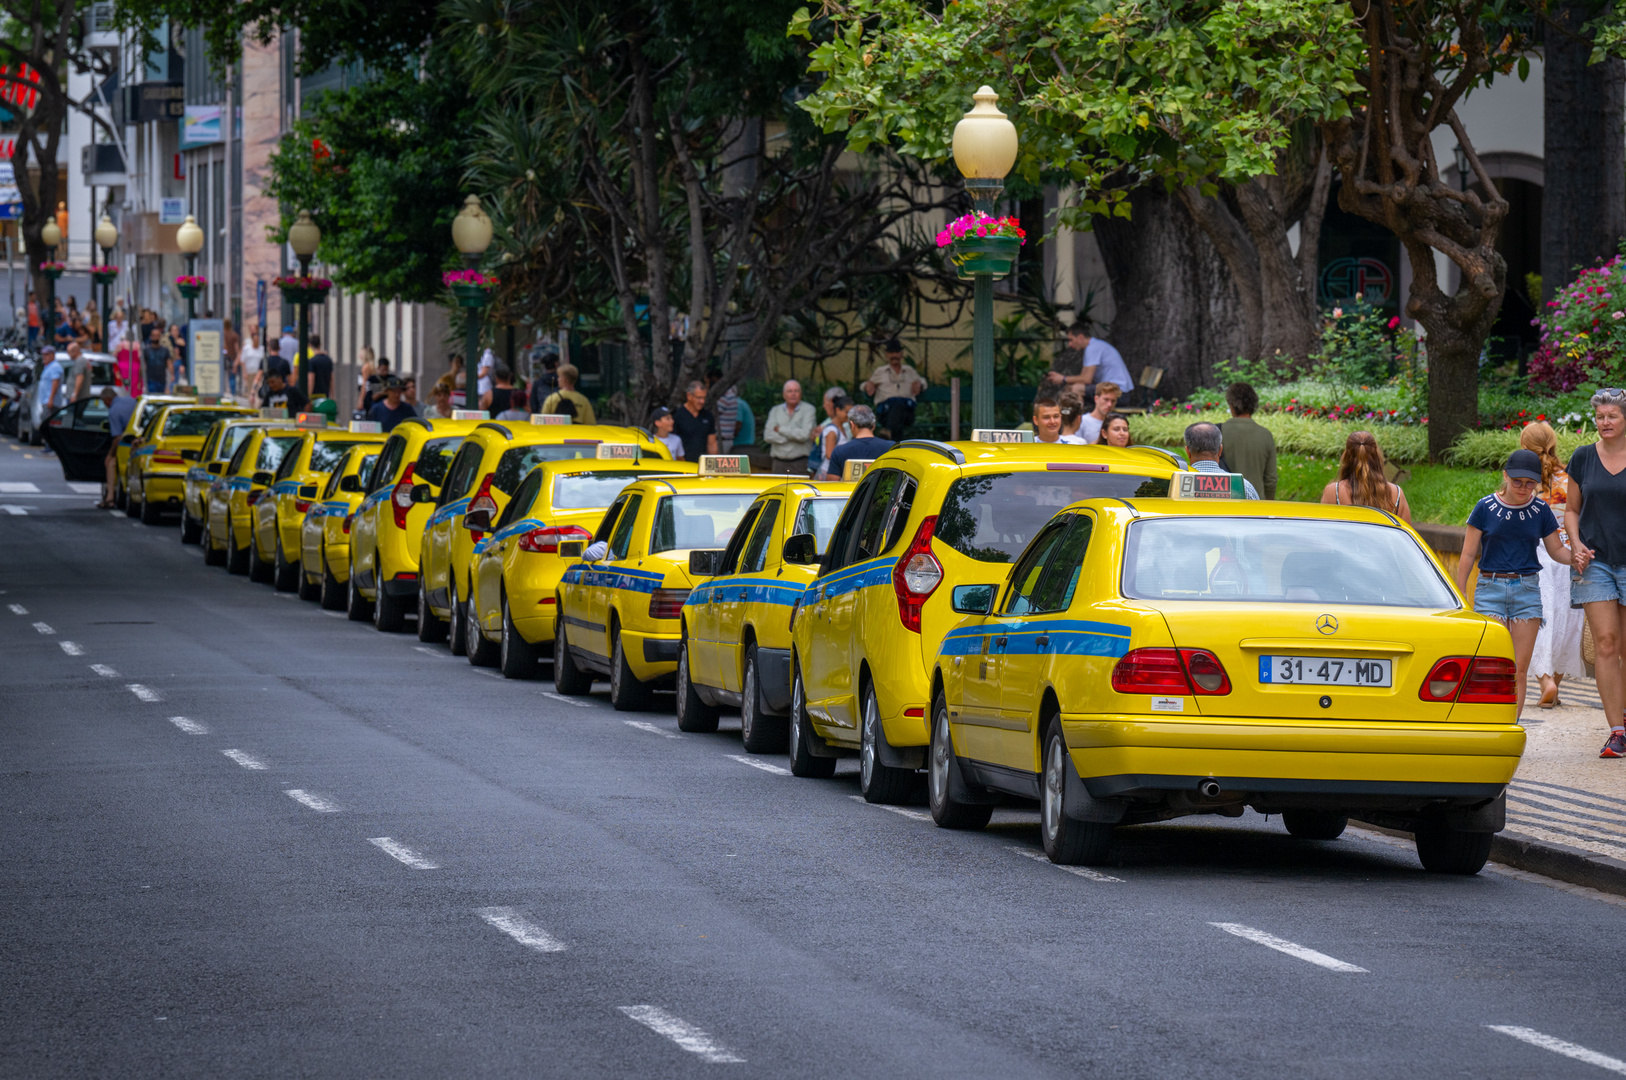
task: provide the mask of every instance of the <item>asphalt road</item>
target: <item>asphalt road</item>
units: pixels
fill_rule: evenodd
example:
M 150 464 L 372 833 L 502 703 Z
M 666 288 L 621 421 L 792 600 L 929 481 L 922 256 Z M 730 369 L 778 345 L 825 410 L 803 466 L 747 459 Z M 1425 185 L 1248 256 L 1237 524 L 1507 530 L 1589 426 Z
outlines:
M 551 697 L 552 682 L 509 682 L 406 635 L 385 635 L 205 565 L 173 527 L 145 528 L 69 489 L 52 459 L 5 442 L 0 460 L 0 1077 L 810 1076 L 851 1077 L 1591 1077 L 1626 1071 L 1624 901 L 1495 867 L 1471 879 L 1424 874 L 1406 842 L 1353 830 L 1336 843 L 1295 842 L 1274 819 L 1200 820 L 1123 829 L 1114 867 L 1074 873 L 1044 861 L 1033 811 L 1003 809 L 981 835 L 936 830 L 923 807 L 885 809 L 861 803 L 851 762 L 831 782 L 793 779 L 781 759 L 744 756 L 737 731 L 679 736 L 669 703 L 638 717 Z

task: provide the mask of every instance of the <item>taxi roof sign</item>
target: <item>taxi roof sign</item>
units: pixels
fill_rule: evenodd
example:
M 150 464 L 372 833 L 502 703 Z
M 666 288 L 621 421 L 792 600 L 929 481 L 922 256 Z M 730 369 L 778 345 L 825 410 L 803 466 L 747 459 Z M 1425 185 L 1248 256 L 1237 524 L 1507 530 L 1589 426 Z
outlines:
M 531 413 L 530 418 L 530 423 L 538 425 L 568 425 L 572 423 L 572 418 L 564 414 L 553 414 Z
M 297 426 L 305 428 L 327 428 L 327 417 L 320 413 L 298 413 L 296 419 Z
M 1243 474 L 1193 471 L 1174 472 L 1171 480 L 1170 497 L 1178 499 L 1239 500 L 1247 498 Z
M 287 419 L 288 413 L 286 407 L 266 407 L 258 409 L 258 414 L 259 418 L 272 420 Z
M 640 448 L 638 444 L 606 443 L 599 443 L 596 449 L 596 458 L 602 460 L 628 460 L 637 461 L 640 457 Z
M 347 429 L 351 433 L 382 433 L 382 423 L 377 421 L 351 420 Z
M 1019 429 L 974 429 L 972 433 L 972 441 L 984 443 L 1026 443 L 1035 441 L 1033 432 Z
M 847 482 L 854 482 L 861 478 L 873 463 L 874 459 L 850 459 L 844 463 L 841 479 Z
M 488 413 L 482 410 L 458 409 L 460 410 L 453 410 L 451 418 L 455 421 L 482 420 L 489 418 Z
M 749 457 L 744 455 L 701 455 L 698 460 L 698 470 L 700 476 L 737 476 L 750 475 L 752 471 Z
M 220 404 L 220 395 L 216 394 L 208 394 L 204 395 L 200 395 L 195 399 L 199 405 L 215 405 Z

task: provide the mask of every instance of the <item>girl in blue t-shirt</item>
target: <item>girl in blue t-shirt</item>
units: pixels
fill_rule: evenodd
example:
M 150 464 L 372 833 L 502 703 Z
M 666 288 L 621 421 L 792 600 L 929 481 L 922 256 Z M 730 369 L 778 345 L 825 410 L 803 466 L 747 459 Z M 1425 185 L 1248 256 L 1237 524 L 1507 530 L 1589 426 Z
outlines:
M 1560 539 L 1557 519 L 1546 503 L 1535 496 L 1543 474 L 1539 455 L 1523 448 L 1512 453 L 1504 467 L 1502 488 L 1481 500 L 1470 513 L 1457 570 L 1457 586 L 1466 595 L 1468 578 L 1476 560 L 1479 564 L 1479 576 L 1474 593 L 1474 611 L 1503 623 L 1512 637 L 1515 655 L 1518 710 L 1522 714 L 1527 670 L 1543 620 L 1537 545 L 1543 545 L 1554 562 L 1571 564 L 1571 552 Z

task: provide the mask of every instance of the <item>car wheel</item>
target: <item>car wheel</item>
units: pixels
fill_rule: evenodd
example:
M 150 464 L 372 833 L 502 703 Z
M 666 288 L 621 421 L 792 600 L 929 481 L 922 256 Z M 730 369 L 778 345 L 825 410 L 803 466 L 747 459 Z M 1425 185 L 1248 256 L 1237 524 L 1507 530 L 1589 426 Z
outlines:
M 298 573 L 298 596 L 301 600 L 314 602 L 320 600 L 322 589 L 322 579 L 320 573 L 312 574 L 307 571 L 303 564 L 303 551 L 301 560 L 296 566 Z
M 229 523 L 226 539 L 226 568 L 230 574 L 241 575 L 249 573 L 251 552 L 246 548 L 239 548 L 235 539 L 235 529 L 233 524 Z
M 301 571 L 299 564 L 288 561 L 279 536 L 275 542 L 272 582 L 276 592 L 292 592 L 298 588 Z
M 373 620 L 375 628 L 381 632 L 396 633 L 403 630 L 409 602 L 407 598 L 389 596 L 384 587 L 381 574 L 373 606 Z
M 141 523 L 145 525 L 154 526 L 161 524 L 162 511 L 160 507 L 149 500 L 144 500 L 141 505 L 140 518 Z
M 529 679 L 535 677 L 538 658 L 536 647 L 523 639 L 514 623 L 509 603 L 505 594 L 502 604 L 502 625 L 499 666 L 502 674 L 508 679 Z
M 1076 821 L 1066 815 L 1065 797 L 1067 773 L 1070 763 L 1067 747 L 1059 724 L 1052 722 L 1045 736 L 1044 771 L 1041 778 L 1041 832 L 1045 852 L 1052 862 L 1061 865 L 1097 864 L 1105 860 L 1112 842 L 1114 826 L 1105 823 Z
M 793 674 L 791 714 L 789 726 L 788 752 L 792 774 L 804 778 L 831 778 L 835 773 L 836 758 L 816 756 L 810 753 L 812 732 L 810 719 L 805 704 L 805 689 L 798 665 Z
M 417 592 L 417 634 L 420 641 L 427 643 L 438 643 L 446 640 L 448 632 L 447 621 L 433 613 L 428 602 L 427 587 L 421 575 Z
M 181 515 L 181 543 L 188 545 L 198 544 L 202 536 L 202 526 L 190 515 L 189 508 L 183 503 Z
M 349 620 L 360 622 L 370 621 L 372 615 L 372 603 L 365 598 L 357 585 L 355 573 L 353 569 L 348 581 L 346 610 Z
M 882 733 L 876 694 L 872 681 L 864 687 L 860 752 L 860 791 L 867 802 L 883 804 L 901 804 L 908 799 L 915 775 L 912 770 L 889 767 L 880 762 L 878 748 Z
M 782 752 L 785 748 L 788 724 L 784 718 L 764 715 L 761 702 L 757 657 L 757 647 L 754 643 L 746 647 L 742 673 L 741 716 L 742 746 L 749 753 L 767 753 Z
M 465 622 L 466 654 L 471 665 L 481 667 L 492 667 L 498 665 L 500 646 L 496 643 L 490 642 L 485 636 L 479 624 L 478 608 L 473 598 L 464 601 Z
M 1348 823 L 1348 816 L 1331 810 L 1291 809 L 1283 811 L 1283 821 L 1288 832 L 1297 839 L 1329 841 L 1337 839 L 1344 831 Z
M 567 645 L 564 620 L 562 614 L 556 621 L 556 627 L 553 662 L 555 689 L 558 694 L 571 697 L 587 695 L 591 690 L 593 679 L 592 673 L 579 668 Z
M 203 549 L 204 563 L 209 566 L 222 566 L 226 564 L 227 558 L 227 553 L 225 549 L 217 545 L 210 526 L 205 522 L 201 544 Z
M 455 587 L 455 581 L 448 581 L 450 615 L 448 625 L 448 645 L 453 656 L 465 656 L 468 644 L 466 614 L 463 603 L 459 601 Z
M 119 485 L 116 489 L 114 497 L 115 508 L 119 510 L 126 509 L 128 501 L 127 492 L 123 486 Z
M 688 643 L 686 636 L 681 644 L 676 677 L 676 714 L 679 731 L 700 733 L 717 731 L 719 715 L 717 707 L 706 703 L 700 698 L 691 680 Z M 619 637 L 616 657 L 620 659 Z M 612 701 L 614 692 L 614 680 L 612 680 Z
M 965 803 L 954 799 L 952 794 L 959 769 L 953 749 L 945 696 L 940 691 L 933 703 L 933 718 L 928 757 L 928 790 L 930 810 L 934 821 L 938 826 L 951 829 L 980 830 L 988 824 L 994 808 L 991 803 Z
M 142 504 L 131 495 L 127 494 L 125 500 L 123 508 L 127 516 L 131 518 L 140 518 L 142 511 Z
M 638 679 L 631 669 L 624 652 L 623 635 L 615 628 L 615 641 L 613 646 L 611 662 L 610 699 L 612 706 L 618 711 L 643 711 L 648 709 L 650 702 L 650 692 L 647 686 Z
M 339 582 L 324 556 L 323 560 L 319 602 L 322 608 L 326 610 L 341 611 L 346 609 L 348 600 L 346 584 Z
M 1430 872 L 1447 874 L 1474 875 L 1481 871 L 1490 854 L 1493 838 L 1492 833 L 1470 833 L 1452 829 L 1440 822 L 1422 822 L 1415 831 L 1415 843 L 1418 856 L 1424 868 Z
M 247 548 L 249 561 L 249 579 L 257 583 L 271 584 L 275 576 L 275 566 L 273 562 L 260 559 L 256 539 L 251 531 Z

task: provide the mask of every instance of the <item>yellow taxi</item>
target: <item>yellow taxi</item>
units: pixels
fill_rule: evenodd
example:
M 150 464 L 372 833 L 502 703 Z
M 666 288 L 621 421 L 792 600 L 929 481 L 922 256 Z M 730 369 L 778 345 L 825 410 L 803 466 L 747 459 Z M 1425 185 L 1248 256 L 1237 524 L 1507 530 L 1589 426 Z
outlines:
M 196 544 L 201 541 L 208 514 L 209 496 L 212 485 L 224 470 L 241 441 L 253 427 L 282 422 L 262 419 L 252 414 L 218 420 L 210 428 L 198 455 L 187 471 L 182 499 L 181 538 L 184 544 Z
M 197 460 L 211 425 L 224 418 L 252 415 L 251 411 L 235 405 L 200 405 L 190 401 L 164 405 L 155 409 L 130 446 L 125 479 L 126 513 L 150 525 L 157 524 L 163 512 L 181 507 L 189 464 Z
M 1029 543 L 1008 573 L 955 585 L 951 602 L 964 617 L 945 637 L 934 666 L 929 789 L 933 817 L 943 827 L 982 828 L 996 792 L 1039 800 L 1044 848 L 1057 863 L 1092 863 L 1106 858 L 1115 826 L 1192 814 L 1280 813 L 1289 831 L 1300 838 L 1334 839 L 1352 817 L 1415 832 L 1418 855 L 1430 871 L 1477 874 L 1505 817 L 1504 793 L 1522 755 L 1526 734 L 1517 723 L 1513 650 L 1507 629 L 1469 609 L 1418 536 L 1391 515 L 1371 509 L 1313 504 L 1130 497 L 1081 501 L 1054 517 Z M 1176 485 L 1215 483 L 1215 473 L 1184 473 Z
M 726 547 L 744 515 L 759 494 L 785 482 L 783 476 L 752 476 L 744 456 L 702 456 L 698 476 L 640 480 L 628 486 L 609 507 L 579 563 L 566 570 L 559 585 L 553 663 L 556 687 L 560 694 L 579 695 L 589 692 L 596 672 L 609 678 L 611 704 L 620 711 L 646 708 L 654 684 L 669 682 L 677 667 L 681 642 L 681 615 L 693 581 L 688 573 L 690 550 Z M 573 540 L 560 552 L 568 558 L 582 543 Z
M 357 421 L 346 428 L 329 427 L 323 414 L 301 414 L 296 423 L 305 430 L 299 441 L 285 453 L 274 474 L 270 492 L 254 506 L 253 556 L 258 565 L 271 564 L 270 580 L 277 592 L 289 592 L 299 587 L 301 580 L 301 528 L 307 513 L 318 500 L 319 491 L 346 451 L 356 446 L 380 446 L 386 440 L 377 422 Z M 301 599 L 316 599 L 316 588 L 308 585 L 301 592 Z
M 130 513 L 127 498 L 126 478 L 133 446 L 138 436 L 158 409 L 170 404 L 195 402 L 196 398 L 189 395 L 144 395 L 137 399 L 135 410 L 124 431 L 115 443 L 116 505 L 134 517 L 136 513 Z
M 847 505 L 814 581 L 810 583 L 793 617 L 791 769 L 798 776 L 831 776 L 837 755 L 858 751 L 861 794 L 870 802 L 898 802 L 910 795 L 915 771 L 925 766 L 931 665 L 942 637 L 957 620 L 941 583 L 986 579 L 989 565 L 1008 565 L 1057 511 L 1082 498 L 1163 496 L 1181 461 L 1167 451 L 1095 445 L 909 440 L 884 453 L 872 463 Z
M 268 494 L 274 473 L 286 453 L 300 441 L 304 433 L 285 420 L 278 424 L 255 425 L 243 440 L 211 487 L 203 543 L 206 562 L 225 565 L 230 574 L 250 574 L 255 581 L 268 581 L 271 568 L 269 562 L 262 567 L 253 550 L 254 507 Z
M 636 429 L 604 425 L 544 424 L 486 421 L 467 434 L 457 450 L 422 535 L 417 586 L 417 636 L 426 643 L 448 639 L 453 655 L 464 655 L 471 639 L 466 635 L 473 549 L 486 532 L 469 529 L 468 520 L 494 521 L 530 470 L 540 462 L 571 459 L 652 460 L 670 458 L 663 444 Z M 483 665 L 492 650 L 487 649 L 479 658 Z M 615 451 L 613 458 L 601 451 Z
M 790 698 L 790 612 L 816 574 L 816 567 L 855 484 L 843 482 L 792 481 L 765 492 L 750 506 L 726 549 L 690 553 L 691 576 L 698 579 L 684 606 L 676 685 L 678 726 L 684 731 L 713 731 L 718 724 L 718 705 L 740 708 L 743 746 L 749 753 L 784 751 Z
M 348 449 L 329 475 L 317 501 L 313 503 L 301 526 L 301 598 L 310 599 L 309 592 L 314 587 L 322 607 L 328 610 L 342 610 L 346 607 L 350 560 L 350 540 L 352 521 L 379 455 L 379 446 L 363 445 Z
M 550 460 L 531 469 L 495 521 L 486 509 L 469 510 L 479 532 L 491 533 L 475 544 L 466 611 L 465 642 L 479 642 L 465 653 L 476 663 L 488 662 L 494 648 L 501 673 L 510 678 L 532 677 L 539 659 L 552 651 L 556 633 L 557 590 L 568 562 L 559 555 L 560 542 L 588 541 L 609 506 L 625 487 L 644 476 L 695 474 L 696 464 L 650 459 L 643 462 L 610 459 Z

